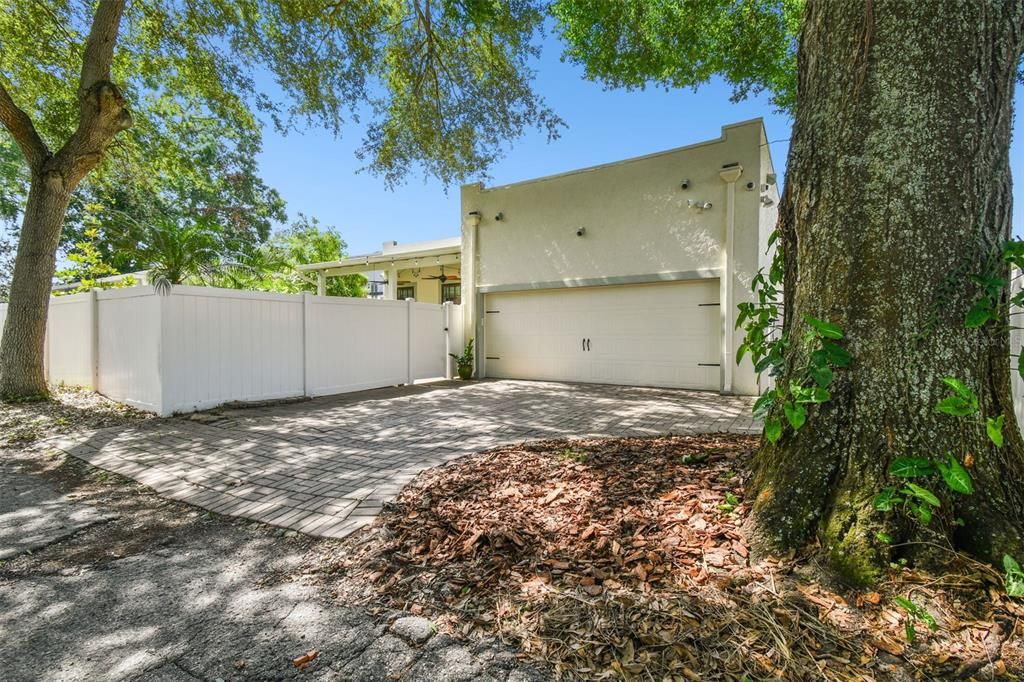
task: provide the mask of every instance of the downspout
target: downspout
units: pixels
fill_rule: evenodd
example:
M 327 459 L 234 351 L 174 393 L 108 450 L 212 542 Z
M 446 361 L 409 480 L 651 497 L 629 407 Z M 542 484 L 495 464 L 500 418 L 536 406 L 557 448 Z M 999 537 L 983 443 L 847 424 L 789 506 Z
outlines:
M 733 394 L 733 367 L 735 360 L 735 348 L 733 330 L 733 321 L 735 317 L 734 289 L 735 285 L 735 184 L 742 174 L 742 166 L 737 165 L 720 170 L 720 177 L 726 184 L 726 201 L 725 232 L 722 269 L 720 284 L 720 312 L 722 328 L 721 394 Z

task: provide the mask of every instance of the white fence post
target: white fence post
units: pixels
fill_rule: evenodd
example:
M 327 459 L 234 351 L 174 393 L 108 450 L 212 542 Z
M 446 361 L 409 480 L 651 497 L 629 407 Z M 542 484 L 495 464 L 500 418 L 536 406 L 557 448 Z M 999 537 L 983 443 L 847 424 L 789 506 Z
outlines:
M 312 392 L 311 367 L 312 349 L 311 351 L 312 339 L 312 332 L 310 328 L 312 321 L 312 303 L 310 295 L 307 291 L 303 293 L 302 331 L 303 357 L 302 355 L 303 378 L 303 393 L 305 397 L 311 397 Z
M 91 322 L 90 327 L 91 359 L 91 389 L 98 392 L 100 371 L 99 364 L 99 311 L 98 294 L 96 288 L 90 291 L 90 318 Z
M 406 308 L 406 325 L 407 373 L 407 384 L 410 385 L 414 384 L 415 378 L 415 370 L 413 362 L 413 330 L 414 326 L 413 317 L 413 309 L 414 299 L 405 298 Z
M 443 305 L 444 312 L 443 316 L 445 347 L 444 365 L 445 367 L 445 379 L 450 381 L 453 377 L 451 364 L 451 324 L 453 307 L 451 301 L 446 301 Z

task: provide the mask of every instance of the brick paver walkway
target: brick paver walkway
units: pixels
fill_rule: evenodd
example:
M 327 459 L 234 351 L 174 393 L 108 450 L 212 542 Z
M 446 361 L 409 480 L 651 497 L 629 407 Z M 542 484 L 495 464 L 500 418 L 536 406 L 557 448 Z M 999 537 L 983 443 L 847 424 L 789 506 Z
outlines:
M 707 432 L 760 433 L 760 426 L 749 416 L 753 399 L 687 391 L 580 384 L 496 380 L 477 382 L 450 382 L 376 390 L 263 408 L 221 410 L 222 419 L 198 421 L 185 417 L 146 421 L 137 427 L 102 429 L 56 446 L 75 456 L 153 487 L 160 494 L 222 514 L 247 518 L 323 537 L 343 537 L 367 523 L 421 470 L 495 446 L 535 439 L 594 436 L 626 436 Z

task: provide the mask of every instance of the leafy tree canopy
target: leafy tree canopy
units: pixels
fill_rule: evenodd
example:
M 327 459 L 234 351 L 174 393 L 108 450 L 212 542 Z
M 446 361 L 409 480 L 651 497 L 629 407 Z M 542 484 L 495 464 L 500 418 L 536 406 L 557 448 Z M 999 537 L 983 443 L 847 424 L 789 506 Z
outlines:
M 654 85 L 675 88 L 700 86 L 717 74 L 734 87 L 734 100 L 762 92 L 770 93 L 772 101 L 779 109 L 790 111 L 794 107 L 796 86 L 796 44 L 805 0 L 615 0 L 555 0 L 551 10 L 567 43 L 566 58 L 584 66 L 587 77 L 613 87 L 638 88 Z
M 348 248 L 340 234 L 333 226 L 322 227 L 317 219 L 300 214 L 287 229 L 275 232 L 269 241 L 242 259 L 238 266 L 224 271 L 217 281 L 218 286 L 285 293 L 317 292 L 316 276 L 296 270 L 296 266 L 312 263 L 338 260 L 345 257 Z M 327 296 L 365 297 L 367 280 L 362 274 L 327 278 Z
M 484 171 L 502 152 L 503 143 L 534 125 L 556 135 L 561 123 L 530 88 L 528 60 L 538 52 L 534 39 L 544 15 L 539 3 L 529 0 L 390 0 L 312 3 L 305 0 L 217 0 L 195 4 L 173 0 L 138 0 L 127 5 L 115 51 L 112 80 L 122 89 L 133 115 L 132 129 L 118 137 L 106 165 L 128 158 L 151 181 L 160 176 L 189 178 L 202 156 L 203 135 L 214 133 L 225 148 L 214 154 L 249 153 L 259 149 L 260 114 L 284 132 L 306 124 L 322 125 L 337 135 L 361 114 L 370 115 L 360 155 L 371 170 L 396 183 L 417 167 L 450 183 Z M 68 0 L 33 2 L 0 0 L 0 81 L 52 150 L 72 134 L 78 117 L 78 79 L 94 4 Z M 141 180 L 135 173 L 119 182 Z M 260 86 L 273 78 L 273 90 Z M 181 144 L 196 135 L 194 144 Z

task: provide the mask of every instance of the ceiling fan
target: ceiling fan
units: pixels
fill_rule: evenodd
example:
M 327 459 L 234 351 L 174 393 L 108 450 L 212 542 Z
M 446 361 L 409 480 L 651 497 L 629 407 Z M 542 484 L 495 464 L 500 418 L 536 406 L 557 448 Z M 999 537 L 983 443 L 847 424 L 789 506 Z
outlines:
M 434 279 L 438 280 L 443 284 L 449 280 L 458 280 L 460 276 L 456 275 L 450 276 L 446 276 L 444 270 L 444 265 L 440 265 L 440 275 L 423 277 L 422 279 Z

